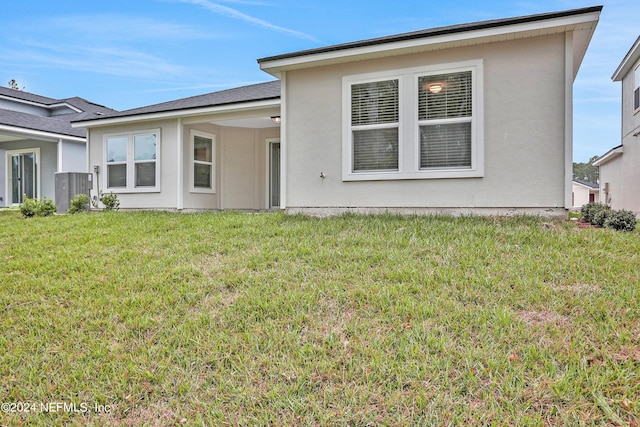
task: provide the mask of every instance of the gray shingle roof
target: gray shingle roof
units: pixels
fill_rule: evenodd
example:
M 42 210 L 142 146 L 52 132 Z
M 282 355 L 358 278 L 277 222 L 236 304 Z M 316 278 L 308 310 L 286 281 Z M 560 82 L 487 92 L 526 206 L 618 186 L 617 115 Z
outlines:
M 115 110 L 99 105 L 78 97 L 62 99 L 56 99 L 21 91 L 0 87 L 0 96 L 5 98 L 12 99 L 18 102 L 25 101 L 31 104 L 36 104 L 41 107 L 52 111 L 54 106 L 66 103 L 81 111 L 51 116 L 45 116 L 0 108 L 0 125 L 28 130 L 82 138 L 86 136 L 85 129 L 76 129 L 71 126 L 71 121 L 86 119 L 94 117 L 101 117 L 106 114 L 113 113 Z
M 588 13 L 599 12 L 604 8 L 601 6 L 594 6 L 585 8 L 556 12 L 536 14 L 518 17 L 490 20 L 447 26 L 433 28 L 376 38 L 340 44 L 288 53 L 257 59 L 258 63 L 305 56 L 324 53 L 388 43 L 405 41 L 438 36 L 513 25 L 557 18 L 561 18 Z
M 573 179 L 573 182 L 575 182 L 591 188 L 594 189 L 599 189 L 599 184 L 590 182 L 585 180 L 579 179 Z
M 67 116 L 45 117 L 10 110 L 0 109 L 0 124 L 29 130 L 52 133 L 69 136 L 82 137 L 86 137 L 86 132 L 82 129 L 77 129 L 71 128 L 70 123 Z
M 281 85 L 279 80 L 275 80 L 269 82 L 256 84 L 220 91 L 190 97 L 142 107 L 104 115 L 102 116 L 79 120 L 77 121 L 86 121 L 125 117 L 167 112 L 178 111 L 210 107 L 264 100 L 279 99 Z

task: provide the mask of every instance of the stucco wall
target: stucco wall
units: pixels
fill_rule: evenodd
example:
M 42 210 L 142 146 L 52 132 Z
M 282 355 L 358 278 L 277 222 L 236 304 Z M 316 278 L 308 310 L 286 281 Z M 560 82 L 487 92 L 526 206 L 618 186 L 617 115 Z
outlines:
M 106 183 L 105 179 L 103 138 L 105 134 L 150 130 L 160 128 L 161 132 L 160 151 L 160 161 L 161 173 L 160 192 L 148 193 L 117 193 L 123 209 L 178 209 L 178 188 L 179 158 L 182 158 L 181 188 L 183 209 L 265 209 L 267 181 L 266 139 L 279 137 L 280 128 L 255 129 L 218 126 L 210 123 L 212 118 L 201 118 L 202 122 L 184 124 L 181 128 L 183 146 L 179 157 L 177 146 L 177 119 L 127 125 L 93 128 L 90 132 L 90 171 L 94 165 L 99 165 L 101 169 L 99 180 L 100 188 L 104 191 Z M 214 135 L 216 141 L 215 166 L 215 175 L 216 189 L 215 193 L 199 193 L 191 190 L 191 157 L 190 132 L 193 129 Z M 98 189 L 94 179 L 94 191 Z
M 287 166 L 286 189 L 288 208 L 372 207 L 461 208 L 563 208 L 565 195 L 564 160 L 565 39 L 564 34 L 464 48 L 401 56 L 383 60 L 373 60 L 287 72 L 285 81 L 287 98 L 285 106 L 287 126 L 286 145 Z M 484 63 L 484 178 L 402 180 L 343 182 L 341 173 L 342 153 L 342 77 L 357 74 L 460 62 L 480 59 Z
M 634 71 L 637 66 L 640 65 L 640 59 L 630 69 L 629 73 L 623 77 L 621 88 L 622 92 L 622 138 L 624 139 L 623 143 L 632 142 L 634 140 L 627 140 L 627 138 L 640 129 L 640 112 L 634 113 L 633 107 L 634 95 Z M 636 137 L 634 141 L 640 144 L 640 137 Z
M 62 159 L 61 170 L 58 172 L 87 172 L 86 144 L 83 141 L 82 143 L 67 141 L 62 141 Z
M 177 149 L 177 121 L 173 119 L 164 121 L 153 121 L 115 126 L 92 128 L 89 133 L 89 168 L 92 172 L 94 165 L 99 165 L 100 171 L 98 178 L 93 180 L 94 190 L 109 192 L 106 188 L 106 172 L 104 160 L 104 152 L 103 139 L 106 134 L 142 131 L 160 129 L 160 157 L 159 161 L 160 173 L 160 192 L 144 193 L 130 193 L 116 192 L 121 204 L 121 208 L 129 208 L 140 209 L 144 208 L 171 209 L 177 207 L 177 181 L 178 165 L 176 160 L 178 156 Z
M 640 217 L 640 193 L 637 188 L 640 177 L 640 136 L 634 136 L 640 129 L 640 112 L 633 113 L 633 98 L 634 80 L 633 71 L 640 62 L 639 60 L 622 80 L 622 133 L 621 138 L 623 149 L 622 155 L 600 166 L 601 200 L 610 204 L 613 209 L 624 209 L 632 211 Z M 605 196 L 604 187 L 607 182 L 609 186 L 609 193 Z

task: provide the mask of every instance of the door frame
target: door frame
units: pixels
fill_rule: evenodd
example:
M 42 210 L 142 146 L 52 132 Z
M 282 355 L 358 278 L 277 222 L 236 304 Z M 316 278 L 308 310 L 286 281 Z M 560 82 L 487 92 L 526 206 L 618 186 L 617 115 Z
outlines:
M 279 163 L 280 167 L 279 176 L 282 176 L 281 172 L 282 168 L 282 146 L 280 138 L 267 138 L 266 141 L 266 197 L 266 209 L 280 209 L 282 204 L 282 181 L 280 177 L 280 204 L 277 206 L 273 206 L 271 203 L 272 179 L 272 172 L 271 151 L 273 144 L 280 144 L 280 161 Z
M 41 196 L 41 181 L 40 148 L 35 146 L 34 148 L 30 148 L 6 151 L 6 164 L 5 162 L 6 183 L 5 194 L 6 206 L 16 206 L 20 203 L 14 203 L 12 197 L 12 167 L 11 158 L 14 156 L 24 154 L 34 154 L 34 161 L 36 169 L 35 199 L 39 199 Z

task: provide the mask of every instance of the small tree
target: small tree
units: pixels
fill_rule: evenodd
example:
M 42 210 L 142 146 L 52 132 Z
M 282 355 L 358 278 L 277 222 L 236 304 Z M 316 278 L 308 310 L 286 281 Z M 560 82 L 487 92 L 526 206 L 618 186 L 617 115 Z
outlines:
M 21 90 L 19 85 L 15 79 L 11 79 L 8 83 L 8 87 L 14 90 L 21 91 L 22 91 L 26 88 L 23 86 Z

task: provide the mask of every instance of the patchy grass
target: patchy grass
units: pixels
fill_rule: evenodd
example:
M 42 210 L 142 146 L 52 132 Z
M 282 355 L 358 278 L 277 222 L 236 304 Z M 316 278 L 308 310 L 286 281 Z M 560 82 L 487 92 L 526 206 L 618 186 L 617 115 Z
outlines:
M 0 412 L 0 425 L 346 425 L 358 426 L 491 425 L 638 425 L 640 418 L 640 300 L 639 296 L 640 234 L 598 229 L 579 229 L 575 224 L 524 217 L 515 218 L 359 216 L 319 219 L 273 214 L 180 214 L 149 212 L 108 212 L 23 220 L 16 211 L 2 211 L 0 217 L 0 402 L 45 404 L 27 412 Z

